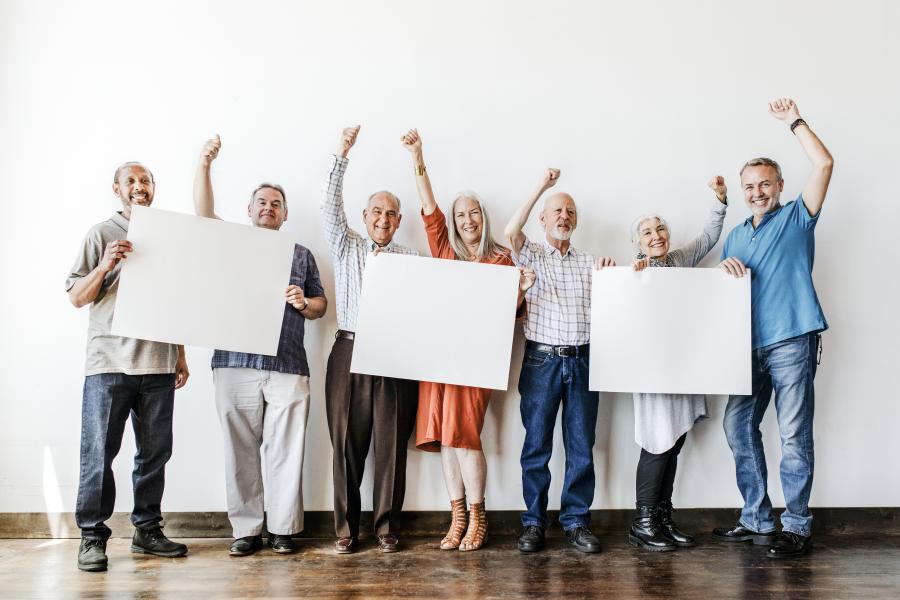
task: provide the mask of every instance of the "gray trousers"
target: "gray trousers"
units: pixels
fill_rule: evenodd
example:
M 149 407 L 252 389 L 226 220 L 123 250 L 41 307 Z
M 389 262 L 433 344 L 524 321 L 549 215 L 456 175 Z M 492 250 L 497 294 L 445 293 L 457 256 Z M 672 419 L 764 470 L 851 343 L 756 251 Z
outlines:
M 261 534 L 265 515 L 268 533 L 286 535 L 300 533 L 303 528 L 302 472 L 309 405 L 309 380 L 306 376 L 243 368 L 218 368 L 213 370 L 215 386 L 216 404 L 223 432 L 225 461 L 227 509 L 235 538 Z

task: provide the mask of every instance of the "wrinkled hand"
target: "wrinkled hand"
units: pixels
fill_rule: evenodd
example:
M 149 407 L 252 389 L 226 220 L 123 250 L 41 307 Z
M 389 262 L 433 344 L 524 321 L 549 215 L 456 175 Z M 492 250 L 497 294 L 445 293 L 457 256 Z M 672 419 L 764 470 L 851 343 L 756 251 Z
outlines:
M 355 143 L 357 137 L 360 129 L 359 125 L 343 129 L 341 136 L 341 139 L 337 155 L 342 157 L 346 157 L 349 151 Z
M 642 259 L 637 259 L 633 261 L 632 265 L 634 271 L 641 271 L 650 266 L 650 257 L 646 257 Z
M 712 178 L 708 183 L 708 187 L 714 191 L 719 201 L 724 203 L 727 195 L 727 187 L 723 176 L 717 175 Z
M 401 137 L 401 141 L 404 147 L 413 154 L 421 153 L 422 145 L 422 140 L 416 129 L 411 129 Z
M 546 190 L 554 186 L 557 182 L 560 176 L 561 172 L 559 169 L 553 168 L 548 168 L 545 173 L 541 183 L 542 190 Z
M 734 257 L 729 257 L 722 261 L 719 266 L 729 274 L 737 278 L 745 276 L 747 272 L 745 265 L 738 259 Z
M 175 389 L 179 389 L 185 385 L 190 375 L 189 368 L 188 370 L 186 359 L 183 354 L 180 354 L 176 363 L 176 370 Z
M 606 267 L 612 267 L 616 266 L 615 260 L 610 257 L 599 257 L 596 261 L 596 269 L 600 270 Z
M 536 274 L 533 269 L 526 267 L 519 267 L 520 278 L 519 279 L 519 289 L 521 292 L 525 292 L 533 286 L 536 280 Z
M 208 166 L 216 159 L 221 147 L 221 141 L 220 136 L 216 133 L 216 137 L 207 140 L 201 152 L 201 163 Z
M 296 285 L 289 285 L 285 291 L 285 296 L 286 302 L 292 306 L 297 310 L 302 310 L 306 307 L 307 303 L 303 289 Z
M 133 251 L 133 245 L 127 240 L 115 240 L 107 244 L 100 262 L 101 268 L 106 272 L 112 271 L 120 261 L 127 258 L 126 253 Z
M 778 119 L 789 124 L 794 123 L 792 122 L 801 117 L 797 106 L 792 99 L 786 98 L 779 98 L 769 103 L 768 108 L 769 114 Z

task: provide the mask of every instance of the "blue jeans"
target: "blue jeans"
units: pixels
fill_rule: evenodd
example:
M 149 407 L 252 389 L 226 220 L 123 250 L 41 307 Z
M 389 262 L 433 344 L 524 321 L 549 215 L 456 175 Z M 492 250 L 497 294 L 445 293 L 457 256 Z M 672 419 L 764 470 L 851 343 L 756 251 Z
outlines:
M 120 448 L 126 422 L 130 413 L 135 436 L 136 450 L 132 477 L 134 504 L 131 521 L 138 528 L 151 528 L 156 526 L 162 521 L 161 502 L 164 486 L 164 469 L 172 451 L 172 424 L 175 374 L 133 375 L 111 373 L 86 376 L 83 397 L 79 488 L 76 507 L 76 522 L 85 538 L 108 539 L 112 531 L 104 524 L 114 513 L 115 487 L 112 463 Z
M 745 502 L 739 523 L 762 534 L 775 531 L 775 523 L 767 490 L 767 468 L 759 427 L 774 390 L 775 405 L 781 440 L 782 454 L 780 473 L 786 508 L 781 517 L 783 531 L 810 536 L 812 517 L 808 505 L 812 485 L 814 465 L 813 425 L 814 405 L 814 381 L 820 337 L 818 333 L 809 333 L 754 350 L 752 357 L 752 396 L 730 396 L 725 410 L 724 423 L 725 434 L 735 459 L 737 484 Z
M 588 391 L 588 361 L 587 346 L 583 346 L 584 353 L 576 357 L 563 357 L 531 350 L 526 347 L 518 388 L 521 397 L 520 410 L 526 434 L 521 456 L 523 491 L 526 509 L 521 516 L 522 525 L 548 528 L 547 506 L 551 475 L 548 466 L 552 451 L 554 430 L 559 407 L 562 402 L 562 430 L 566 461 L 559 520 L 565 530 L 590 524 L 589 510 L 594 497 L 595 479 L 592 450 L 594 445 L 598 409 L 599 393 Z

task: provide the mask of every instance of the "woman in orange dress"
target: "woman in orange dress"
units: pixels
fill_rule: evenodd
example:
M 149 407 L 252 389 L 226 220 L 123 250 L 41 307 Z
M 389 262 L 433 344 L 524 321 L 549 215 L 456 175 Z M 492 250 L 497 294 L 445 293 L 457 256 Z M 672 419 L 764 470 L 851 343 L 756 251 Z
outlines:
M 449 531 L 440 544 L 441 549 L 466 551 L 479 549 L 486 539 L 487 525 L 484 504 L 486 464 L 480 438 L 491 390 L 474 387 L 420 381 L 417 417 L 416 446 L 422 450 L 441 453 L 444 477 L 451 502 L 451 523 Z M 509 250 L 495 242 L 490 232 L 488 215 L 479 196 L 469 191 L 458 193 L 450 205 L 450 215 L 446 218 L 436 203 L 423 159 L 421 138 L 415 128 L 400 138 L 410 152 L 414 162 L 417 187 L 422 209 L 422 215 L 432 257 L 513 266 Z M 524 309 L 524 293 L 534 282 L 534 271 L 521 272 L 519 289 L 518 308 Z M 467 495 L 470 503 L 467 527 L 466 502 Z

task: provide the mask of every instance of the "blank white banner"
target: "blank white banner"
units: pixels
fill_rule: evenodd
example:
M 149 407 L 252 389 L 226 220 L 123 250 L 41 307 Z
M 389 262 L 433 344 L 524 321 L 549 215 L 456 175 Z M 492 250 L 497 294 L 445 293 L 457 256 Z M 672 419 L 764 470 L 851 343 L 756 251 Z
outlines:
M 513 267 L 382 253 L 368 256 L 363 281 L 351 367 L 351 372 L 503 390 L 507 389 L 519 279 L 518 270 Z
M 134 249 L 123 262 L 111 332 L 119 336 L 266 355 L 276 355 L 285 305 L 284 290 L 289 284 L 295 241 L 289 233 L 134 205 L 127 237 Z
M 616 267 L 593 271 L 590 367 L 589 388 L 594 391 L 695 394 L 751 394 L 751 349 L 750 274 L 738 280 L 717 268 L 649 268 L 637 273 L 630 267 Z

